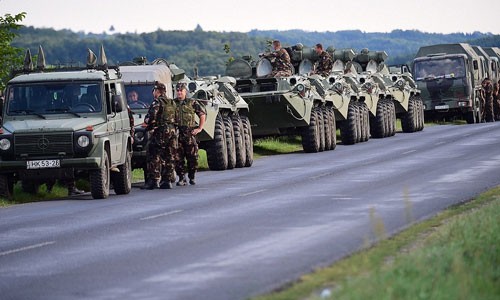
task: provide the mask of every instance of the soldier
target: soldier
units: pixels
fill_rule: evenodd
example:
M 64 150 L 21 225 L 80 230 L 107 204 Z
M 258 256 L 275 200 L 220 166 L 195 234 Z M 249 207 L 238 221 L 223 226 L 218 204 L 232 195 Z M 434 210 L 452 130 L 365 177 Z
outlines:
M 201 132 L 205 123 L 206 115 L 204 108 L 194 99 L 187 98 L 187 88 L 185 83 L 178 83 L 176 86 L 177 99 L 177 120 L 179 127 L 179 145 L 176 162 L 176 172 L 179 177 L 178 186 L 186 186 L 185 171 L 185 161 L 187 161 L 187 167 L 189 182 L 191 185 L 195 185 L 195 175 L 198 165 L 198 145 L 195 136 Z M 198 126 L 196 126 L 195 119 L 195 114 L 199 116 L 200 121 Z
M 317 62 L 315 64 L 314 70 L 311 74 L 317 74 L 326 77 L 330 74 L 333 67 L 333 61 L 330 54 L 327 52 L 323 50 L 323 48 L 322 44 L 318 43 L 315 47 L 315 52 L 318 54 L 319 58 Z
M 177 144 L 176 107 L 176 102 L 172 99 L 166 98 L 166 86 L 162 83 L 156 81 L 153 90 L 153 95 L 154 99 L 150 106 L 144 121 L 147 131 L 152 131 L 147 153 L 147 179 L 142 189 L 152 189 L 156 188 L 167 189 L 172 189 L 172 182 L 175 182 L 175 175 L 174 171 L 175 165 L 174 161 Z M 160 179 L 164 181 L 160 184 Z
M 274 40 L 272 44 L 275 51 L 262 56 L 270 59 L 273 69 L 269 77 L 282 77 L 291 76 L 293 72 L 293 68 L 290 57 L 287 51 L 281 47 L 280 41 Z
M 489 78 L 485 78 L 482 83 L 484 102 L 485 106 L 484 111 L 484 115 L 483 120 L 487 122 L 494 122 L 495 117 L 494 119 L 493 100 L 493 86 L 492 82 Z
M 498 82 L 494 84 L 493 93 L 494 108 L 494 112 L 495 120 L 498 121 L 500 120 L 500 80 L 498 80 Z

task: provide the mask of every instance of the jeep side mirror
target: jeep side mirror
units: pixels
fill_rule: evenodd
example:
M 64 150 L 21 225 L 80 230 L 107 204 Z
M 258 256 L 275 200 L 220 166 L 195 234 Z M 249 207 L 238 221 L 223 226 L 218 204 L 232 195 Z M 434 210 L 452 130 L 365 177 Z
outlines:
M 121 95 L 113 95 L 112 98 L 113 111 L 117 113 L 122 112 L 123 110 L 123 103 Z

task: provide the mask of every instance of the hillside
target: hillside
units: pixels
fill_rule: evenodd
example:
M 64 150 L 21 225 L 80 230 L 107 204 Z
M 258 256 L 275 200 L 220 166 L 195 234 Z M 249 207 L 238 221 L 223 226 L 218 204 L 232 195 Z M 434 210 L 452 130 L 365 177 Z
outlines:
M 255 57 L 266 48 L 268 39 L 280 39 L 284 45 L 292 45 L 299 43 L 309 46 L 319 43 L 337 48 L 353 48 L 357 50 L 364 48 L 386 51 L 389 55 L 388 63 L 409 63 L 420 46 L 441 43 L 469 42 L 475 44 L 487 46 L 500 46 L 500 36 L 482 33 L 464 34 L 460 33 L 448 34 L 425 33 L 418 31 L 395 30 L 389 33 L 368 33 L 357 30 L 332 32 L 308 32 L 300 30 L 276 31 L 265 31 L 253 30 L 247 33 L 233 32 L 219 32 L 203 31 L 200 27 L 192 31 L 166 31 L 158 30 L 154 32 L 138 34 L 134 33 L 120 34 L 88 34 L 66 30 L 43 29 L 30 27 L 24 27 L 18 31 L 19 35 L 13 42 L 13 46 L 30 49 L 35 54 L 38 45 L 43 45 L 48 63 L 56 64 L 73 63 L 84 63 L 87 47 L 97 52 L 101 43 L 104 45 L 108 58 L 112 64 L 129 61 L 138 56 L 145 56 L 150 60 L 161 57 L 175 63 L 192 75 L 194 67 L 198 67 L 199 75 L 211 75 L 224 74 L 226 62 L 230 56 L 238 57 L 249 54 Z M 225 53 L 224 48 L 225 43 L 231 46 L 231 54 Z

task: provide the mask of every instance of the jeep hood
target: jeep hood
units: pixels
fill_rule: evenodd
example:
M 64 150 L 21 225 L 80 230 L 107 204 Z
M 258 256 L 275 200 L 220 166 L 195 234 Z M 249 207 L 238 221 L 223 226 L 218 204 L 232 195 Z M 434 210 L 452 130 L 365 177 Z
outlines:
M 11 120 L 7 121 L 3 124 L 3 128 L 10 133 L 34 133 L 38 132 L 42 133 L 62 131 L 76 131 L 84 129 L 88 126 L 96 126 L 105 123 L 105 119 L 101 117 L 94 117 L 90 118 L 82 118 L 60 119 L 44 119 Z

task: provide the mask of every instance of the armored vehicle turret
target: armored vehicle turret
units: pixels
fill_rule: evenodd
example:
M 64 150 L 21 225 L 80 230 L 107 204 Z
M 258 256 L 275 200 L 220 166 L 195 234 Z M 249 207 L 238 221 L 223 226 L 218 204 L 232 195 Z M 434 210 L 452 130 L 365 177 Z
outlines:
M 99 199 L 108 197 L 111 182 L 116 194 L 128 194 L 131 189 L 131 166 L 132 144 L 130 121 L 124 98 L 125 92 L 119 68 L 108 66 L 102 45 L 98 60 L 90 49 L 86 67 L 46 67 L 43 52 L 40 46 L 36 70 L 32 68 L 31 56 L 28 49 L 24 69 L 14 75 L 7 85 L 2 127 L 0 131 L 0 194 L 6 197 L 12 196 L 13 187 L 16 181 L 22 181 L 23 191 L 36 192 L 42 183 L 53 183 L 57 179 L 68 181 L 83 177 L 89 180 L 92 197 Z

